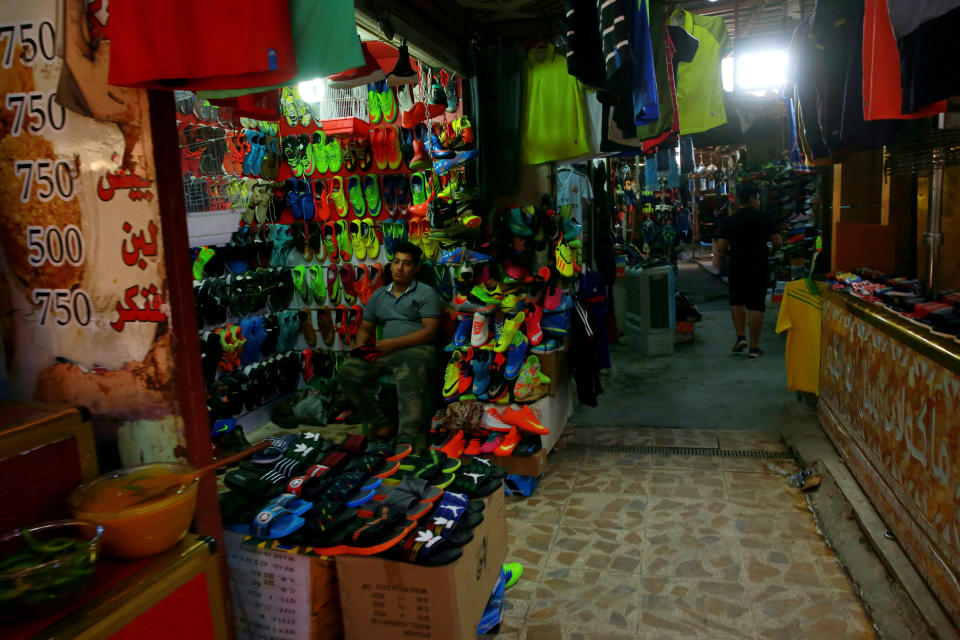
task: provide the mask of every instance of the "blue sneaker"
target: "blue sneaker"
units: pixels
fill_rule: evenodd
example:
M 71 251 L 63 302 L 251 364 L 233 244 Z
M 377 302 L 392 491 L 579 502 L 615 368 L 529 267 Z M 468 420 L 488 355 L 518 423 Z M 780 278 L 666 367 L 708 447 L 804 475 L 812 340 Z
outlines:
M 477 149 L 465 151 L 456 152 L 455 157 L 449 157 L 437 160 L 433 164 L 433 169 L 436 174 L 441 176 L 445 175 L 454 168 L 461 166 L 474 159 L 478 153 Z
M 564 312 L 545 312 L 541 319 L 541 329 L 544 334 L 557 338 L 563 338 L 569 333 L 571 318 L 569 310 Z
M 310 180 L 300 180 L 297 185 L 297 194 L 299 198 L 302 215 L 304 220 L 309 221 L 314 219 L 316 213 L 314 195 L 312 189 Z
M 482 400 L 487 400 L 487 391 L 490 380 L 489 369 L 490 351 L 482 349 L 475 349 L 472 363 L 474 378 L 473 376 L 472 393 Z
M 458 325 L 453 338 L 453 345 L 456 347 L 462 347 L 470 345 L 472 330 L 472 315 L 465 314 L 460 317 Z
M 467 255 L 466 260 L 468 264 L 478 264 L 482 263 L 489 262 L 491 258 L 489 255 L 474 251 L 467 251 Z
M 463 263 L 466 251 L 462 246 L 459 246 L 454 249 L 446 250 L 441 252 L 438 263 L 436 264 L 448 266 L 457 265 Z
M 552 337 L 547 337 L 540 344 L 530 349 L 531 353 L 541 354 L 550 352 L 560 348 L 560 343 Z
M 507 361 L 504 375 L 506 379 L 511 380 L 517 378 L 524 364 L 527 351 L 529 347 L 529 341 L 522 331 L 517 331 L 512 342 L 506 352 Z

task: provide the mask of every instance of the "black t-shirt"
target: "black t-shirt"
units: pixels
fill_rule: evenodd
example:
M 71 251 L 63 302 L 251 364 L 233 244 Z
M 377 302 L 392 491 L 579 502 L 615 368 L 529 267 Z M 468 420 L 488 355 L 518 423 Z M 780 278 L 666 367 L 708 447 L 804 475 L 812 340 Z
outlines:
M 730 271 L 768 270 L 768 251 L 767 242 L 777 231 L 774 221 L 769 215 L 751 207 L 742 207 L 734 214 L 728 217 L 720 226 L 719 238 L 728 240 L 730 247 Z

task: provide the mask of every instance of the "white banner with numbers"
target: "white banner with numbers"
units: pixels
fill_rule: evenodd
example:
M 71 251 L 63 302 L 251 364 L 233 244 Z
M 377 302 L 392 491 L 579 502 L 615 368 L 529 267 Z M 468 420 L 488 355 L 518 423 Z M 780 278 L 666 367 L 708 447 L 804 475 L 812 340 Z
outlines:
M 104 0 L 64 0 L 65 13 L 59 14 L 57 0 L 6 0 L 0 21 L 0 84 L 4 98 L 0 115 L 0 247 L 2 262 L 0 289 L 4 397 L 16 400 L 39 400 L 86 405 L 96 417 L 119 423 L 138 421 L 169 431 L 167 445 L 154 444 L 156 452 L 129 452 L 125 457 L 152 459 L 179 440 L 166 296 L 166 285 L 146 92 L 107 85 L 109 54 L 109 3 Z

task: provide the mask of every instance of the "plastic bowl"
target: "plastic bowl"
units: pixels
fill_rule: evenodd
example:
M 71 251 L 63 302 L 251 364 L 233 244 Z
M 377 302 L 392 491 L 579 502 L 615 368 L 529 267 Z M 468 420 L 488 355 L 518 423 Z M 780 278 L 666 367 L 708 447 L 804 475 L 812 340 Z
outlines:
M 161 552 L 175 545 L 186 534 L 195 512 L 197 496 L 197 481 L 181 486 L 176 491 L 134 506 L 113 508 L 104 497 L 115 493 L 116 488 L 135 482 L 140 478 L 166 474 L 185 474 L 193 471 L 191 467 L 178 463 L 155 463 L 126 468 L 106 474 L 91 482 L 80 486 L 70 494 L 69 503 L 75 517 L 102 525 L 104 529 L 103 546 L 105 552 L 114 558 L 129 559 L 147 557 Z
M 13 556 L 30 550 L 22 532 L 27 531 L 37 543 L 44 544 L 56 539 L 72 539 L 78 542 L 69 551 L 49 554 L 31 553 L 32 559 L 25 559 L 30 565 L 0 571 L 0 616 L 16 618 L 28 618 L 45 616 L 61 609 L 79 596 L 87 587 L 93 574 L 104 529 L 93 523 L 74 520 L 61 520 L 36 525 L 15 530 L 0 536 L 0 562 L 13 560 Z

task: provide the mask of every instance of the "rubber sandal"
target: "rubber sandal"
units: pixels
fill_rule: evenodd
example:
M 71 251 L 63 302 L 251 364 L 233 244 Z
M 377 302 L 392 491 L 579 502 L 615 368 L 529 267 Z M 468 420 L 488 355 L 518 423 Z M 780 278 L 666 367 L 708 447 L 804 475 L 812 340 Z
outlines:
M 463 554 L 463 549 L 455 545 L 447 539 L 426 528 L 416 528 L 401 541 L 387 552 L 386 557 L 394 559 L 427 566 L 441 566 L 449 564 L 460 558 Z
M 255 518 L 249 530 L 250 535 L 261 538 L 276 539 L 285 537 L 295 532 L 304 526 L 306 521 L 301 517 L 294 514 L 281 505 L 272 504 L 264 508 Z
M 298 437 L 294 434 L 284 434 L 283 436 L 275 437 L 269 437 L 264 439 L 270 443 L 268 447 L 262 450 L 256 452 L 250 457 L 249 462 L 259 465 L 268 465 L 276 463 L 296 440 Z

